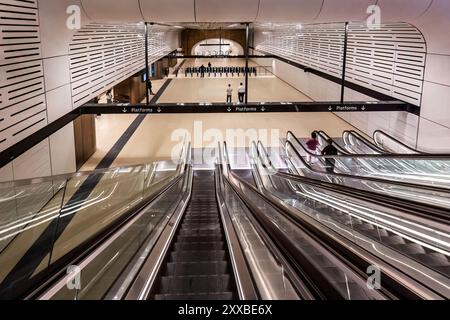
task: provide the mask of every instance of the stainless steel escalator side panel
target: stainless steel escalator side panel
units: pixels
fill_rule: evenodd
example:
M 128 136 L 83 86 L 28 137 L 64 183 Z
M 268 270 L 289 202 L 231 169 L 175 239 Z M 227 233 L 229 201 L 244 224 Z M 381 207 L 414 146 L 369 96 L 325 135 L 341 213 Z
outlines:
M 431 281 L 427 281 L 431 286 L 438 285 L 439 287 L 438 291 L 446 297 L 450 295 L 449 288 L 448 279 L 439 274 L 435 273 L 433 271 L 429 272 L 435 277 Z M 390 249 L 386 248 L 386 251 L 382 251 L 384 255 L 384 252 L 388 252 L 392 258 L 389 260 L 396 262 L 400 262 L 396 264 L 398 268 L 404 265 L 401 262 L 403 257 L 396 252 Z M 413 261 L 411 261 L 410 266 L 413 275 L 415 275 L 410 278 L 414 280 L 414 276 L 423 277 L 425 273 L 417 272 L 415 271 L 419 270 L 424 267 Z M 289 208 L 291 206 L 284 203 L 285 202 L 278 198 L 274 194 L 274 190 L 268 191 L 270 192 L 265 192 L 267 197 L 272 198 L 275 202 L 279 202 L 281 206 L 285 206 Z M 347 238 L 351 235 L 350 240 L 354 240 L 354 230 L 348 230 L 343 232 L 337 232 L 340 233 Z M 366 243 L 366 248 L 369 249 L 374 245 L 372 240 L 365 238 L 364 240 Z M 302 214 L 297 216 L 303 219 L 312 221 L 308 214 Z M 331 232 L 336 232 L 336 226 L 333 224 L 328 225 Z M 425 294 L 424 297 L 431 298 L 439 298 L 432 293 L 429 294 Z M 411 288 L 421 288 L 418 286 L 412 282 Z M 357 235 L 363 240 L 364 236 Z M 291 208 L 291 212 L 295 214 L 295 208 L 293 211 Z M 295 182 L 292 182 L 292 186 L 295 186 Z M 424 277 L 429 277 L 426 273 Z M 268 188 L 269 186 L 269 190 L 271 186 L 269 183 Z M 384 245 L 380 247 L 384 249 Z M 423 292 L 427 292 L 428 288 Z M 279 178 L 285 178 L 284 176 Z M 394 274 L 394 276 L 398 277 Z
M 258 300 L 258 295 L 254 286 L 252 278 L 237 235 L 232 221 L 222 194 L 222 190 L 221 186 L 222 182 L 222 176 L 217 167 L 216 166 L 215 175 L 216 196 L 218 203 L 218 205 L 226 239 L 233 269 L 240 300 Z
M 193 171 L 190 165 L 186 173 L 188 190 L 183 200 L 179 203 L 174 215 L 172 215 L 169 221 L 164 229 L 147 257 L 143 257 L 145 261 L 130 287 L 126 295 L 122 298 L 125 300 L 147 300 L 149 294 L 157 278 L 158 272 L 162 264 L 171 244 L 192 195 L 192 191 Z

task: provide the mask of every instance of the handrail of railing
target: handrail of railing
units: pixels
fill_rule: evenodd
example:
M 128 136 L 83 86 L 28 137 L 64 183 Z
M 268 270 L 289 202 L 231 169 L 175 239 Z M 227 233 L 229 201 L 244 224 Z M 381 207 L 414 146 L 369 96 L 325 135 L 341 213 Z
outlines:
M 279 175 L 315 186 L 324 187 L 329 190 L 347 195 L 358 196 L 360 199 L 370 201 L 377 204 L 382 203 L 390 206 L 395 209 L 400 206 L 406 210 L 414 213 L 419 212 L 423 217 L 440 222 L 450 223 L 450 216 L 447 209 L 432 205 L 399 198 L 393 196 L 383 195 L 351 187 L 335 184 L 328 182 L 300 176 L 278 172 Z M 346 174 L 332 173 L 327 173 L 313 169 L 307 164 L 298 152 L 294 145 L 290 141 L 286 141 L 285 151 L 289 152 L 287 147 L 291 148 L 296 156 L 307 169 L 317 174 L 354 179 L 358 179 L 362 181 L 368 181 L 422 190 L 434 191 L 444 193 L 448 193 L 449 189 L 422 185 L 417 185 L 398 181 L 381 179 L 370 177 L 366 177 L 354 176 Z M 288 158 L 291 155 L 287 154 Z
M 361 272 L 365 272 L 370 265 L 377 265 L 389 280 L 388 282 L 391 286 L 386 294 L 390 297 L 392 293 L 404 295 L 409 298 L 442 299 L 442 297 L 398 270 L 391 267 L 390 265 L 371 253 L 363 249 L 355 247 L 350 241 L 328 228 L 324 229 L 320 223 L 305 215 L 300 216 L 293 212 L 293 209 L 288 206 L 279 199 L 273 196 L 260 193 L 257 188 L 249 184 L 238 176 L 231 172 L 231 180 L 229 176 L 227 179 L 235 188 L 241 198 L 245 201 L 243 202 L 255 212 L 257 207 L 251 205 L 248 200 L 244 192 L 239 192 L 239 188 L 231 181 L 236 181 L 253 191 L 264 201 L 272 206 L 291 221 L 307 232 L 316 239 L 323 242 L 342 257 L 348 259 L 355 268 Z
M 399 140 L 391 135 L 390 135 L 385 132 L 381 130 L 375 130 L 373 134 L 373 139 L 378 146 L 378 147 L 383 148 L 383 146 L 380 146 L 377 137 L 377 135 L 382 135 L 393 141 L 402 147 L 413 152 L 419 154 L 428 155 L 431 153 L 420 151 L 409 146 Z
M 242 247 L 235 230 L 229 212 L 222 194 L 221 185 L 222 178 L 221 174 L 220 166 L 216 166 L 215 175 L 215 188 L 216 196 L 219 206 L 218 206 L 224 229 L 225 236 L 230 254 L 230 257 L 234 273 L 239 296 L 241 300 L 257 300 L 258 295 L 244 255 Z
M 337 189 L 335 185 L 326 182 L 322 183 L 315 180 L 294 175 L 279 172 L 276 175 L 282 178 L 292 181 L 296 181 L 300 183 L 303 181 L 308 185 L 316 187 L 322 188 L 322 185 L 326 185 L 328 187 L 324 189 L 345 195 L 357 198 L 361 200 L 366 200 L 375 204 L 379 204 L 381 203 L 386 207 L 386 201 L 382 200 L 378 200 L 372 201 L 369 196 L 361 196 L 355 193 L 359 190 L 357 189 L 352 192 L 344 191 L 342 192 L 339 187 Z M 414 210 L 409 210 L 410 206 L 401 207 L 395 204 L 389 207 L 393 209 L 399 210 L 400 209 L 402 213 L 406 213 L 406 215 L 415 215 Z M 439 285 L 439 290 L 440 294 L 444 294 L 446 298 L 449 293 L 448 286 L 444 283 L 442 283 L 438 280 L 433 282 L 432 283 Z M 269 192 L 267 196 L 277 202 L 281 205 L 289 208 L 289 205 L 285 204 L 282 200 L 277 197 Z M 446 221 L 437 221 L 445 226 L 449 225 L 450 216 L 446 212 L 448 211 L 444 210 L 443 212 L 446 216 Z M 427 217 L 427 210 L 420 216 Z M 428 294 L 433 294 L 432 291 L 427 290 Z M 430 281 L 427 285 L 431 285 Z M 296 177 L 292 179 L 291 177 Z M 294 210 L 292 208 L 289 209 Z
M 185 176 L 185 171 L 168 182 L 159 182 L 163 186 L 131 208 L 113 223 L 104 230 L 81 244 L 81 245 L 70 251 L 64 256 L 53 263 L 47 272 L 44 270 L 39 278 L 36 282 L 36 287 L 32 292 L 27 294 L 26 299 L 38 298 L 43 300 L 50 299 L 67 283 L 67 277 L 71 275 L 66 274 L 65 266 L 70 265 L 83 265 L 90 261 L 100 254 L 105 249 L 104 244 L 109 242 L 117 236 L 117 232 L 122 232 L 131 226 L 131 222 L 135 221 L 143 209 L 158 198 L 177 183 Z
M 356 131 L 354 130 L 345 130 L 343 133 L 343 135 L 347 134 L 349 137 L 351 136 L 362 143 L 367 147 L 376 152 L 380 154 L 389 154 L 389 152 L 387 152 L 384 150 L 380 148 L 368 140 Z M 350 140 L 350 144 L 352 144 Z
M 325 131 L 321 130 L 315 131 L 315 133 L 319 136 L 326 142 L 329 140 L 332 140 L 334 145 L 338 151 L 339 152 L 344 155 L 348 155 L 350 153 L 347 151 L 340 145 L 331 138 Z
M 320 159 L 332 158 L 339 159 L 392 159 L 418 160 L 446 160 L 450 161 L 450 154 L 428 154 L 424 155 L 420 154 L 362 154 L 357 154 L 335 155 L 334 156 L 318 155 L 314 154 L 307 150 L 304 146 L 292 132 L 293 131 L 288 131 L 286 135 L 287 139 L 291 137 L 298 142 L 298 143 L 302 148 L 306 152 L 313 157 Z

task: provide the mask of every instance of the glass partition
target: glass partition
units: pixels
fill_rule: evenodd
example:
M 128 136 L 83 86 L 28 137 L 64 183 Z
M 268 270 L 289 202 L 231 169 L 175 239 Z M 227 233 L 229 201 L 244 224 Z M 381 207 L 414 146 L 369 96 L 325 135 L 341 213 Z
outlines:
M 141 166 L 109 169 L 63 177 L 46 178 L 20 182 L 0 184 L 1 219 L 0 224 L 0 291 L 0 298 L 12 298 L 21 293 L 21 289 L 25 290 L 35 276 L 80 246 L 91 240 L 119 220 L 142 200 L 152 198 L 178 175 L 180 166 L 164 178 L 148 181 L 154 175 L 155 165 L 145 165 Z

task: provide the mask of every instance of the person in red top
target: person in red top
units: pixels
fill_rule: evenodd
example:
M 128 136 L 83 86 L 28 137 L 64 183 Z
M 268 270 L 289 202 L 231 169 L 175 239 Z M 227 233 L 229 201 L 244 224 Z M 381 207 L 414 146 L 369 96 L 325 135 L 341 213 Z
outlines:
M 310 153 L 314 154 L 319 155 L 319 149 L 320 143 L 317 137 L 317 133 L 316 132 L 312 132 L 311 137 L 306 143 L 307 148 Z M 307 161 L 311 164 L 312 164 L 318 161 L 318 158 L 312 156 L 308 154 L 307 157 Z

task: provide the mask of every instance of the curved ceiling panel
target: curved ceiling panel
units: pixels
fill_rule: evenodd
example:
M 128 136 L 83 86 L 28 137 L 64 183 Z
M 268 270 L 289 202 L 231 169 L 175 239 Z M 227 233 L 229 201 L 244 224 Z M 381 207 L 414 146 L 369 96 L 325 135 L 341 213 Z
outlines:
M 323 6 L 320 15 L 317 17 L 316 22 L 331 22 L 354 21 L 361 21 L 365 20 L 368 15 L 367 12 L 367 8 L 371 5 L 376 4 L 377 0 L 324 0 Z
M 449 17 L 450 9 L 450 1 L 446 0 L 434 0 L 430 8 L 426 12 L 426 13 L 419 18 L 410 22 L 419 29 L 423 34 L 427 43 L 427 52 L 430 53 L 443 54 L 450 55 L 450 38 L 447 31 L 450 30 L 450 21 Z
M 98 22 L 105 22 L 109 23 L 120 22 L 140 22 L 144 20 L 141 13 L 138 0 L 82 0 L 82 4 L 87 14 L 93 21 Z
M 148 22 L 191 22 L 195 21 L 194 0 L 140 0 L 141 9 L 145 19 Z
M 430 6 L 433 0 L 379 0 L 377 4 L 381 9 L 381 16 L 382 20 L 386 22 L 401 21 L 410 21 L 411 19 L 415 19 L 421 16 Z
M 197 22 L 253 22 L 256 18 L 258 11 L 259 0 L 196 0 L 196 18 Z
M 261 0 L 260 3 L 259 13 L 257 19 L 258 22 L 300 22 L 305 23 L 310 22 L 316 18 L 322 8 L 323 0 Z

